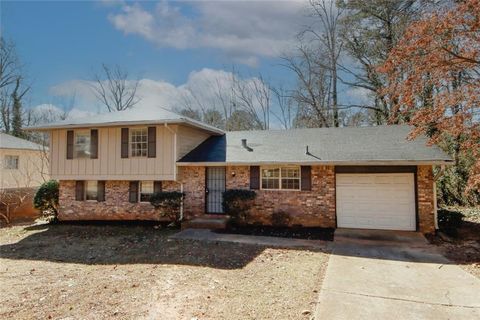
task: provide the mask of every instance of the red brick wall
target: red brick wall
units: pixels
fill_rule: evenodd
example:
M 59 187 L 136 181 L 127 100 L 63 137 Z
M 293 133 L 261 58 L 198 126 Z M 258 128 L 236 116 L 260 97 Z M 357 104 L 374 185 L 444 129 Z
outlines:
M 150 203 L 129 203 L 129 181 L 106 181 L 105 190 L 105 197 L 106 201 L 102 202 L 92 201 L 75 201 L 75 181 L 65 180 L 60 181 L 59 210 L 58 220 L 163 220 Z
M 335 227 L 335 175 L 333 166 L 312 166 L 312 191 L 289 191 L 257 190 L 257 196 L 252 213 L 252 222 L 271 224 L 271 217 L 274 212 L 281 211 L 290 213 L 292 225 Z M 106 181 L 106 202 L 75 201 L 75 181 L 60 181 L 60 220 L 157 220 L 162 219 L 152 206 L 148 203 L 129 203 L 128 198 L 129 181 Z M 167 191 L 180 191 L 182 183 L 185 195 L 184 206 L 184 217 L 188 219 L 203 214 L 205 207 L 205 167 L 180 167 L 178 173 L 178 181 L 163 181 L 163 189 Z M 433 175 L 431 166 L 419 166 L 417 176 L 419 231 L 429 233 L 434 231 Z M 226 171 L 226 189 L 248 189 L 250 184 L 249 166 L 227 166 Z
M 65 180 L 60 181 L 59 210 L 59 220 L 165 220 L 155 208 L 149 203 L 129 203 L 129 181 L 106 181 L 105 190 L 105 197 L 106 201 L 102 202 L 92 201 L 75 201 L 75 181 Z M 186 219 L 203 214 L 204 210 L 205 167 L 187 167 L 185 168 L 180 168 L 178 173 L 179 181 L 163 181 L 162 186 L 165 191 L 181 191 L 181 183 L 184 183 L 183 190 L 185 194 L 184 207 L 184 216 Z
M 418 166 L 417 173 L 417 186 L 418 208 L 418 215 L 419 231 L 423 233 L 431 233 L 435 231 L 434 224 L 434 195 L 433 191 L 434 185 L 432 167 L 430 166 Z
M 312 166 L 311 176 L 312 180 L 312 191 L 304 191 L 257 190 L 257 196 L 252 213 L 253 222 L 258 222 L 264 224 L 271 224 L 271 217 L 274 212 L 280 211 L 289 212 L 292 225 L 314 226 L 327 227 L 335 227 L 335 175 L 333 166 Z M 226 185 L 227 189 L 248 189 L 250 184 L 249 166 L 229 166 L 226 171 L 227 175 L 226 180 Z

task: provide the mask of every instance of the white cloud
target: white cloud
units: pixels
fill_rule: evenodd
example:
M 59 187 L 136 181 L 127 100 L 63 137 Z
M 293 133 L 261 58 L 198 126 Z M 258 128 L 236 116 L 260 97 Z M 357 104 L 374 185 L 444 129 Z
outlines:
M 191 107 L 195 109 L 200 108 L 210 109 L 211 108 L 219 108 L 219 94 L 230 94 L 234 77 L 233 73 L 222 70 L 217 70 L 206 68 L 196 71 L 192 71 L 184 83 L 178 86 L 162 80 L 140 79 L 137 94 L 140 100 L 134 108 L 153 108 L 162 107 L 174 110 L 184 108 L 187 101 L 191 103 Z M 92 90 L 92 86 L 95 82 L 79 80 L 70 80 L 51 87 L 49 91 L 54 96 L 58 98 L 71 96 L 75 95 L 75 107 L 69 113 L 69 117 L 89 116 L 105 110 L 97 100 Z M 254 77 L 237 80 L 245 84 L 249 84 L 259 80 Z
M 219 49 L 237 62 L 253 66 L 258 65 L 258 56 L 271 57 L 278 56 L 289 49 L 296 34 L 306 22 L 306 1 L 197 1 L 188 3 L 194 13 L 185 14 L 180 6 L 162 1 L 151 12 L 143 8 L 139 3 L 123 5 L 120 12 L 108 14 L 108 18 L 115 28 L 127 34 L 138 35 L 161 47 L 168 47 L 180 49 L 195 48 L 208 48 Z
M 364 88 L 358 87 L 354 87 L 349 89 L 346 91 L 346 99 L 349 104 L 358 105 L 367 105 L 371 104 L 372 100 L 372 92 Z
M 82 118 L 85 117 L 92 116 L 96 113 L 94 112 L 77 108 L 73 108 L 70 110 L 65 110 L 56 105 L 52 104 L 41 104 L 32 108 L 34 118 L 36 118 L 37 124 L 52 122 L 62 120 L 66 115 L 66 119 Z

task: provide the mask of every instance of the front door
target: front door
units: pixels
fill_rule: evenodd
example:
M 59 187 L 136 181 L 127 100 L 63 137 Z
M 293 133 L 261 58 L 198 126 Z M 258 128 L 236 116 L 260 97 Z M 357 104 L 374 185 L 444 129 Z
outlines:
M 225 190 L 225 167 L 207 167 L 206 172 L 206 190 L 205 188 L 206 196 L 206 212 L 212 214 L 224 214 L 222 205 L 223 193 Z

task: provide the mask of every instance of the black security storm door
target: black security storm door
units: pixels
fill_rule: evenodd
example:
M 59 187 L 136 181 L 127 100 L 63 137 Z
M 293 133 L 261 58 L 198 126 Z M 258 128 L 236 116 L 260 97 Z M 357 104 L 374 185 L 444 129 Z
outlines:
M 223 197 L 223 193 L 225 190 L 225 167 L 207 167 L 206 172 L 206 190 L 205 188 L 206 196 L 206 212 L 212 214 L 223 214 L 222 201 Z

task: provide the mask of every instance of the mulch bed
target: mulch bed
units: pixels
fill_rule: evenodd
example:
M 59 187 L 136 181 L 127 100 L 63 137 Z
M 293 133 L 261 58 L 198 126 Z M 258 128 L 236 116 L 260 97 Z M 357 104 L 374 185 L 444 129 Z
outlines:
M 333 241 L 334 235 L 334 228 L 305 227 L 285 227 L 263 226 L 256 226 L 248 225 L 244 226 L 230 225 L 225 229 L 220 229 L 213 231 L 217 233 L 228 234 L 255 235 L 253 236 L 265 236 L 289 238 L 299 239 L 316 240 Z

